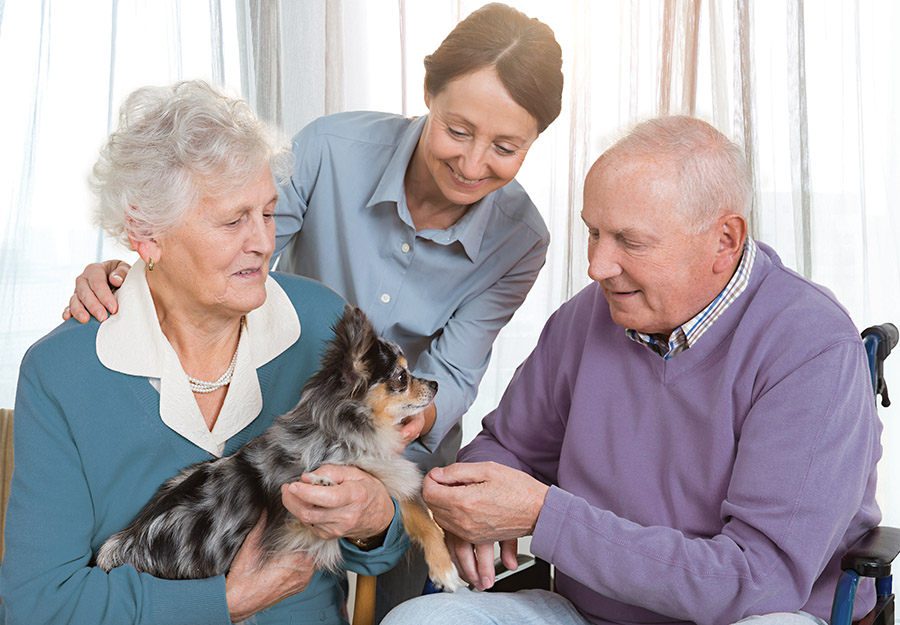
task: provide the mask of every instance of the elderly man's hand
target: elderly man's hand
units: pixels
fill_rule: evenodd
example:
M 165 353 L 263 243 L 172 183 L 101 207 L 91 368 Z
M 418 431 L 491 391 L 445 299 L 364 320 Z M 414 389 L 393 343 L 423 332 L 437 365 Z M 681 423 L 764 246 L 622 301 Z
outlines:
M 532 534 L 549 487 L 523 472 L 495 463 L 457 463 L 448 467 L 432 469 L 423 482 L 423 495 L 439 525 L 445 529 L 447 544 L 462 576 L 481 590 L 494 584 L 493 543 L 500 542 L 502 559 L 507 568 L 516 569 L 515 550 L 518 537 Z
M 452 559 L 461 578 L 479 590 L 485 590 L 491 588 L 495 583 L 494 543 L 490 542 L 475 544 L 468 542 L 445 530 L 445 541 Z M 516 570 L 518 565 L 517 557 L 518 539 L 500 541 L 500 558 L 508 570 Z
M 381 481 L 358 468 L 352 466 L 324 465 L 311 474 L 302 475 L 301 481 L 282 486 L 282 500 L 288 511 L 309 527 L 313 533 L 324 539 L 346 537 L 354 539 L 366 539 L 382 533 L 390 524 L 394 514 L 394 504 Z M 316 476 L 330 480 L 335 485 L 327 486 L 317 484 Z
M 483 463 L 458 463 L 442 468 L 436 468 L 429 472 L 423 483 L 423 495 L 439 524 L 448 531 L 469 542 L 478 543 L 508 540 L 532 534 L 549 487 L 523 472 L 493 462 Z

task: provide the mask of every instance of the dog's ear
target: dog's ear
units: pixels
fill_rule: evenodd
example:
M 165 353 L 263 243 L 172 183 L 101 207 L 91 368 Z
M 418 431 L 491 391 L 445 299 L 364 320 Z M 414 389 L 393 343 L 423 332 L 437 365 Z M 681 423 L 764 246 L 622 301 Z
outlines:
M 375 343 L 377 339 L 374 329 L 364 313 L 361 309 L 347 305 L 341 318 L 334 329 L 336 354 L 341 360 L 340 368 L 343 386 L 348 396 L 355 398 L 360 396 L 365 392 L 371 372 L 367 363 L 366 355 Z

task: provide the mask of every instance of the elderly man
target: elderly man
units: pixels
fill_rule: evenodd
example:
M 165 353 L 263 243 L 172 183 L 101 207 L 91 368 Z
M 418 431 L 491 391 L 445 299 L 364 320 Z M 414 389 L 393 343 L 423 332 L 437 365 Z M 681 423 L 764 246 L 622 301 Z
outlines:
M 759 614 L 765 623 L 808 623 L 827 618 L 843 550 L 881 519 L 875 495 L 880 431 L 861 342 L 851 319 L 831 293 L 785 268 L 772 248 L 748 238 L 746 214 L 752 192 L 741 150 L 708 124 L 688 117 L 671 117 L 644 122 L 597 160 L 585 180 L 583 218 L 589 235 L 590 284 L 551 316 L 534 351 L 518 370 L 497 409 L 485 418 L 483 432 L 459 454 L 460 463 L 429 473 L 423 494 L 446 532 L 461 573 L 480 590 L 493 584 L 493 546 L 499 541 L 504 560 L 511 563 L 517 538 L 532 534 L 531 551 L 556 566 L 556 592 L 470 593 L 421 597 L 397 608 L 384 623 L 695 623 L 727 624 Z

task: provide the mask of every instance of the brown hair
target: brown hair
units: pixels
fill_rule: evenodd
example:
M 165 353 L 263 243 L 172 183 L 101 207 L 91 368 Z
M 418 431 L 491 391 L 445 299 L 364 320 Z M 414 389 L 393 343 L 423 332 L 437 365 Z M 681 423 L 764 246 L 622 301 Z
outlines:
M 458 24 L 445 39 L 435 52 L 425 57 L 425 89 L 431 96 L 440 93 L 449 82 L 466 74 L 488 67 L 493 67 L 510 96 L 538 122 L 538 132 L 543 132 L 560 113 L 563 82 L 561 48 L 555 39 L 553 31 L 545 24 L 501 3 L 492 3 L 479 8 Z

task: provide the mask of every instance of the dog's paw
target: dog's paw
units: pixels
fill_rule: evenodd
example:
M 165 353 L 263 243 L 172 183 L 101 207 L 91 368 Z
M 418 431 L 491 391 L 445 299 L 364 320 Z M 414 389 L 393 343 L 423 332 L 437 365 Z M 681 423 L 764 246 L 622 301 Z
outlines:
M 329 486 L 333 486 L 337 484 L 329 478 L 324 476 L 320 476 L 314 473 L 307 474 L 312 478 L 312 485 Z
M 440 571 L 431 570 L 429 573 L 431 581 L 435 587 L 446 592 L 454 592 L 466 584 L 460 577 L 457 572 L 455 566 L 451 565 L 448 569 L 444 569 Z

